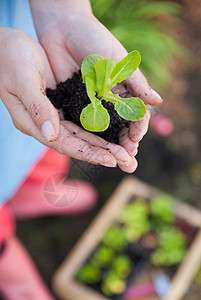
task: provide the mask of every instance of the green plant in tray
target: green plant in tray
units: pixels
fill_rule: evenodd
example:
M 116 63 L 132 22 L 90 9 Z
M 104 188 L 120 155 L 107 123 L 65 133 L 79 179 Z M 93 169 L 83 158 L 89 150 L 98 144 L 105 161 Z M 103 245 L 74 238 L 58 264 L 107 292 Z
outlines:
M 120 214 L 118 218 L 119 221 L 124 224 L 124 230 L 126 237 L 129 242 L 133 242 L 139 239 L 143 234 L 147 233 L 150 229 L 150 225 L 148 219 L 148 208 L 147 203 L 139 199 L 132 202 L 125 207 Z
M 78 280 L 79 280 L 84 283 L 89 284 L 94 284 L 100 281 L 101 273 L 100 275 L 100 270 L 94 266 L 93 265 L 93 264 L 88 263 L 81 267 L 81 268 L 78 272 L 76 276 Z
M 126 247 L 128 243 L 127 242 L 127 241 L 123 228 L 120 227 L 116 224 L 114 224 L 110 226 L 105 233 L 102 239 L 103 243 L 109 247 L 117 251 L 123 251 Z
M 128 256 L 124 254 L 120 255 L 118 255 L 114 260 L 112 268 L 120 277 L 121 278 L 127 278 L 131 271 L 132 266 L 133 268 L 133 264 L 132 262 Z
M 118 274 L 111 270 L 112 271 L 109 271 L 101 285 L 101 289 L 103 293 L 104 294 L 108 296 L 112 296 L 114 294 L 120 294 L 124 292 L 126 288 L 126 281 L 119 276 Z
M 141 58 L 138 51 L 133 51 L 117 63 L 111 59 L 105 59 L 101 56 L 97 54 L 90 55 L 85 58 L 82 63 L 81 70 L 83 82 L 86 84 L 86 90 L 91 103 L 86 106 L 81 112 L 80 119 L 82 125 L 87 131 L 100 132 L 105 130 L 108 128 L 110 121 L 110 117 L 107 111 L 102 104 L 102 100 L 113 103 L 115 111 L 124 119 L 130 121 L 137 121 L 144 117 L 146 110 L 144 103 L 140 98 L 133 97 L 129 98 L 122 98 L 118 95 L 111 92 L 111 90 L 116 84 L 121 82 L 131 76 L 140 64 Z
M 182 231 L 176 228 L 167 226 L 169 227 L 161 229 L 158 234 L 159 234 L 159 246 L 156 251 L 152 254 L 151 260 L 154 265 L 161 266 L 169 266 L 180 263 L 184 257 L 186 253 L 187 249 L 187 244 L 186 239 Z
M 123 208 L 118 218 L 119 221 L 125 224 L 129 225 L 133 224 L 134 225 L 138 222 L 140 222 L 147 219 L 148 211 L 148 207 L 146 203 L 144 201 L 140 200 L 136 200 L 134 201 L 133 201 Z
M 101 242 L 84 265 L 80 269 L 75 277 L 83 283 L 93 286 L 101 290 L 102 294 L 113 299 L 113 296 L 120 295 L 125 291 L 129 277 L 134 267 L 138 267 L 138 263 L 141 263 L 141 257 L 138 261 L 133 260 L 132 248 L 137 242 L 144 247 L 143 238 L 148 239 L 148 245 L 150 245 L 150 238 L 154 239 L 155 247 L 151 247 L 156 250 L 150 255 L 151 263 L 155 266 L 169 267 L 180 263 L 186 254 L 188 245 L 186 237 L 180 228 L 175 227 L 173 222 L 175 218 L 173 207 L 173 200 L 168 194 L 162 193 L 154 198 L 151 202 L 138 198 L 131 201 L 125 206 L 117 218 L 106 231 L 102 238 Z
M 154 222 L 156 226 L 157 227 L 161 225 L 171 224 L 174 220 L 175 218 L 173 208 L 173 200 L 171 196 L 165 193 L 164 193 L 157 195 L 150 203 L 150 208 L 151 214 L 154 218 Z
M 92 258 L 92 262 L 94 266 L 101 267 L 106 267 L 110 266 L 111 263 L 113 258 L 114 258 L 114 253 L 113 249 L 107 246 L 102 245 L 96 250 Z

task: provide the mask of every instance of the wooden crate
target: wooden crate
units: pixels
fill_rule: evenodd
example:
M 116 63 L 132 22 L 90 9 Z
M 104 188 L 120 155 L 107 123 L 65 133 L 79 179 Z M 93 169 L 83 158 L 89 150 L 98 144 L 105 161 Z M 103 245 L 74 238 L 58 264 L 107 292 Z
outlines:
M 139 180 L 133 176 L 127 176 L 121 182 L 98 215 L 80 239 L 67 257 L 53 276 L 53 288 L 58 296 L 62 299 L 69 300 L 109 300 L 107 298 L 75 280 L 76 273 L 100 241 L 104 233 L 111 224 L 116 218 L 120 212 L 132 197 L 141 197 L 151 199 L 161 192 L 161 191 Z M 201 263 L 201 230 L 200 228 L 183 262 L 179 267 L 171 283 L 171 288 L 168 295 L 163 300 L 177 300 L 181 299 L 192 280 Z M 185 220 L 193 226 L 201 228 L 201 212 L 175 199 L 175 212 L 177 217 Z

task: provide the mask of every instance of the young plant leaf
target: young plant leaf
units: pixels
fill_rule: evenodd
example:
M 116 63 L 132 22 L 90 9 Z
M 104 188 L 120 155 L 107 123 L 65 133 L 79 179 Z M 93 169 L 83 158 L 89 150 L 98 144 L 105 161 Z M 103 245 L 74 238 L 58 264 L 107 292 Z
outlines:
M 105 59 L 101 56 L 96 54 L 87 56 L 82 63 L 81 69 L 83 81 L 86 85 L 86 90 L 91 103 L 81 111 L 80 120 L 85 129 L 94 132 L 99 132 L 107 129 L 110 121 L 110 117 L 106 109 L 102 105 L 101 100 L 111 101 L 114 105 L 114 108 L 122 118 L 131 121 L 136 121 L 144 117 L 146 110 L 146 108 L 142 100 L 138 98 L 122 98 L 118 95 L 115 95 L 110 91 L 114 85 L 121 82 L 133 74 L 139 65 L 141 58 L 138 51 L 133 51 L 118 63 L 110 59 Z M 97 94 L 100 99 L 96 98 L 96 92 Z
M 86 77 L 86 88 L 87 94 L 89 98 L 93 104 L 94 106 L 97 101 L 101 102 L 100 101 L 99 99 L 95 97 L 96 93 L 95 88 L 96 90 L 96 86 L 94 81 L 88 77 Z
M 96 82 L 98 94 L 98 97 L 101 97 L 107 91 L 111 89 L 111 81 L 110 76 L 116 64 L 116 63 L 114 60 L 110 59 L 102 59 L 104 60 L 100 60 L 95 63 L 96 78 Z
M 104 59 L 103 58 L 101 55 L 95 54 L 94 54 L 87 56 L 83 61 L 81 67 L 81 71 L 82 75 L 83 83 L 86 83 L 86 77 L 87 77 L 94 81 L 95 84 L 96 80 L 95 65 L 96 61 L 97 62 Z
M 104 108 L 99 100 L 96 101 L 99 101 L 95 103 L 95 105 L 92 103 L 91 103 L 84 108 L 80 116 L 80 120 L 82 125 L 86 130 L 94 132 L 100 132 L 105 130 L 108 128 L 110 121 L 110 117 L 106 109 Z
M 137 121 L 143 118 L 146 112 L 146 108 L 144 103 L 141 99 L 133 97 L 129 98 L 122 98 L 118 95 L 114 94 L 105 94 L 103 98 L 104 100 L 112 102 L 114 105 L 114 107 L 118 114 L 124 119 L 130 121 Z
M 96 86 L 93 80 L 88 77 L 86 77 L 86 88 L 88 96 L 90 99 L 92 103 L 91 103 L 84 108 L 81 113 L 80 118 L 81 123 L 84 128 L 85 129 L 89 131 L 98 132 L 106 130 L 108 127 L 110 122 L 110 118 L 108 113 L 106 109 L 102 106 L 101 101 L 95 97 L 96 92 L 95 91 Z
M 135 50 L 130 53 L 124 58 L 119 62 L 116 65 L 112 72 L 110 77 L 112 82 L 112 87 L 126 79 L 132 75 L 135 70 L 136 72 L 136 70 L 139 65 L 141 61 L 141 57 L 139 52 Z

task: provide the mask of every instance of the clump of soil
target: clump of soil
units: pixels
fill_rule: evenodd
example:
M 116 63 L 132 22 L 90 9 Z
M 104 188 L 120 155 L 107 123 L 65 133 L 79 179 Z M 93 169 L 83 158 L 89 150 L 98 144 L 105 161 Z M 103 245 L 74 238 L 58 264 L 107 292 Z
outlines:
M 86 91 L 86 85 L 82 82 L 82 78 L 80 70 L 79 73 L 74 73 L 72 78 L 58 84 L 55 90 L 48 88 L 46 92 L 48 97 L 54 106 L 58 109 L 62 109 L 64 116 L 65 120 L 71 121 L 76 124 L 82 127 L 80 120 L 80 115 L 84 107 L 91 103 Z M 95 134 L 101 137 L 110 142 L 119 143 L 118 137 L 119 133 L 125 125 L 124 121 L 117 113 L 114 109 L 113 104 L 105 101 L 102 101 L 103 106 L 107 109 L 110 116 L 110 124 L 107 130 L 103 132 L 96 132 Z

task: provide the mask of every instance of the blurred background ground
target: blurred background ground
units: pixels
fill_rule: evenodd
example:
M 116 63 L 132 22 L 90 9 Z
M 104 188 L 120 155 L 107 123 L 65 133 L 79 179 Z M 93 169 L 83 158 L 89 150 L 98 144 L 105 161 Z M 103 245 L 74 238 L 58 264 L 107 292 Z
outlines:
M 163 15 L 163 6 L 152 8 L 153 3 L 164 4 L 168 1 L 155 1 L 113 0 L 107 1 L 106 11 L 101 13 L 100 9 L 105 1 L 94 1 L 94 9 L 97 15 L 118 38 L 124 40 L 124 34 L 131 25 L 131 20 L 135 19 L 136 24 L 140 25 L 138 29 L 134 27 L 132 45 L 126 45 L 129 51 L 135 49 L 140 51 L 145 62 L 142 69 L 152 84 L 162 95 L 165 100 L 159 111 L 172 120 L 174 124 L 174 131 L 170 136 L 162 137 L 151 128 L 140 144 L 139 152 L 137 156 L 139 166 L 134 175 L 141 179 L 170 193 L 200 209 L 201 209 L 201 117 L 201 86 L 200 82 L 201 64 L 201 4 L 199 0 L 182 0 L 168 2 L 169 6 L 165 7 Z M 82 216 L 72 217 L 51 217 L 17 222 L 17 235 L 23 242 L 32 256 L 46 282 L 50 284 L 51 276 L 103 205 L 125 174 L 119 170 L 93 166 L 72 161 L 72 167 L 70 173 L 70 177 L 83 178 L 92 182 L 98 189 L 100 197 L 99 202 L 95 209 Z M 122 6 L 120 11 L 124 13 L 125 18 L 119 17 L 117 8 L 124 3 L 124 11 Z M 177 42 L 170 40 L 165 41 L 165 36 L 174 38 Z M 191 300 L 201 299 L 195 295 Z M 131 3 L 136 4 L 131 10 Z M 125 25 L 125 31 L 120 29 Z M 140 33 L 139 28 L 144 28 Z M 156 29 L 160 34 L 156 35 Z M 148 8 L 143 10 L 143 6 Z M 126 26 L 126 16 L 128 21 Z M 126 42 L 129 37 L 125 37 Z M 112 9 L 111 13 L 110 4 Z

